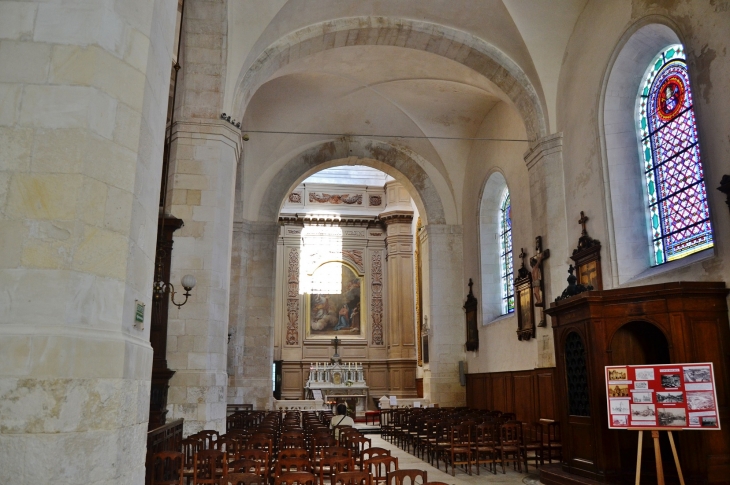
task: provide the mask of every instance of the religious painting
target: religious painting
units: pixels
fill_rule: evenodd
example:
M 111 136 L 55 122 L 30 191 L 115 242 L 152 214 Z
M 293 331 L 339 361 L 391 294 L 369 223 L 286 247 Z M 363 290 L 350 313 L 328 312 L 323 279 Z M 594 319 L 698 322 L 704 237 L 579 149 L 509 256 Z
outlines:
M 529 340 L 535 337 L 535 327 L 533 313 L 533 291 L 531 274 L 526 271 L 520 271 L 519 276 L 515 281 L 515 295 L 518 326 L 517 332 L 518 340 Z
M 331 339 L 336 336 L 343 339 L 365 338 L 366 319 L 362 313 L 364 305 L 364 292 L 363 277 L 358 275 L 352 267 L 342 262 L 337 261 L 326 263 L 317 268 L 312 275 L 311 293 L 305 293 L 306 338 L 317 339 Z

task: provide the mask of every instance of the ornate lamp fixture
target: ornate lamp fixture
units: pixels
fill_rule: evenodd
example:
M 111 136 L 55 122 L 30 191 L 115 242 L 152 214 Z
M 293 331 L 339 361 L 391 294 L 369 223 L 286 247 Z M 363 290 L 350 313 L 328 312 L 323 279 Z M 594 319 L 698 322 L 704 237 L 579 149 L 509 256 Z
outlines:
M 191 295 L 190 292 L 196 285 L 196 278 L 190 274 L 183 276 L 180 283 L 185 290 L 185 300 L 181 303 L 177 303 L 174 298 L 176 293 L 174 287 L 171 283 L 164 282 L 162 275 L 162 258 L 158 258 L 159 263 L 158 263 L 155 280 L 153 287 L 153 298 L 158 301 L 162 299 L 163 295 L 168 292 L 170 293 L 171 302 L 179 308 L 185 304 Z

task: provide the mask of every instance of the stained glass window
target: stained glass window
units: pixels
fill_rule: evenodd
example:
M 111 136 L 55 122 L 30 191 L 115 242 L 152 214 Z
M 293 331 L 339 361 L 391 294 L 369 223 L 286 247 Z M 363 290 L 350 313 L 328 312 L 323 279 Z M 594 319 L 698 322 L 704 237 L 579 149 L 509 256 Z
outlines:
M 511 211 L 510 196 L 508 190 L 505 190 L 500 205 L 500 228 L 499 232 L 500 248 L 500 258 L 502 297 L 502 314 L 506 314 L 514 312 L 514 296 L 513 275 Z
M 712 231 L 702 166 L 690 84 L 683 46 L 678 44 L 667 47 L 653 59 L 643 79 L 638 98 L 638 116 L 641 158 L 645 175 L 653 261 L 656 266 L 713 247 Z

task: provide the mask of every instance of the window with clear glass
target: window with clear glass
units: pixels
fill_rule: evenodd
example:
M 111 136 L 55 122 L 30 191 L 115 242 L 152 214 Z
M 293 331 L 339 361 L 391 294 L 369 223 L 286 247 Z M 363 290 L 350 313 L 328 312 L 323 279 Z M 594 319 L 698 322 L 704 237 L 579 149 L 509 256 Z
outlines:
M 500 251 L 500 269 L 502 296 L 502 314 L 506 314 L 514 312 L 514 296 L 513 273 L 512 244 L 512 233 L 511 208 L 509 191 L 505 189 L 500 205 L 500 220 L 499 229 Z
M 658 265 L 713 247 L 713 239 L 706 191 L 700 155 L 700 149 L 687 67 L 683 46 L 679 44 L 668 46 L 653 59 L 642 80 L 637 105 L 638 127 L 641 157 L 645 178 L 653 264 Z

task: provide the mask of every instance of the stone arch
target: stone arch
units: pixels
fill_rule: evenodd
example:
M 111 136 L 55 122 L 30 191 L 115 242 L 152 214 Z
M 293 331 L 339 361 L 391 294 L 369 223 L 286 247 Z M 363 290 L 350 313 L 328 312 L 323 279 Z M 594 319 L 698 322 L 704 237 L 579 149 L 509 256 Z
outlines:
M 683 43 L 679 30 L 669 19 L 659 16 L 648 16 L 636 22 L 626 31 L 617 45 L 606 70 L 600 102 L 599 125 L 602 152 L 608 229 L 610 245 L 613 285 L 618 286 L 638 277 L 651 268 L 648 228 L 643 179 L 636 129 L 636 100 L 641 80 L 652 58 L 666 46 L 675 43 Z M 669 263 L 651 270 L 659 272 L 665 271 L 675 264 L 686 264 L 695 258 L 689 257 L 682 263 Z
M 337 165 L 356 164 L 367 165 L 382 171 L 393 177 L 408 189 L 426 224 L 447 224 L 447 216 L 442 199 L 433 182 L 422 166 L 424 162 L 416 154 L 383 142 L 372 140 L 363 141 L 347 139 L 340 139 L 319 144 L 300 153 L 283 166 L 272 179 L 265 192 L 258 213 L 257 220 L 261 222 L 272 222 L 277 220 L 282 203 L 290 191 L 310 175 L 322 169 Z
M 243 119 L 246 108 L 256 91 L 282 67 L 303 57 L 330 49 L 355 45 L 376 45 L 400 47 L 427 51 L 458 62 L 483 75 L 503 91 L 521 115 L 529 138 L 535 140 L 547 135 L 547 130 L 544 109 L 536 90 L 523 70 L 511 59 L 496 47 L 473 35 L 444 25 L 409 19 L 370 16 L 335 19 L 311 25 L 288 34 L 275 42 L 262 52 L 252 64 L 240 73 L 234 98 L 234 109 L 237 119 Z

